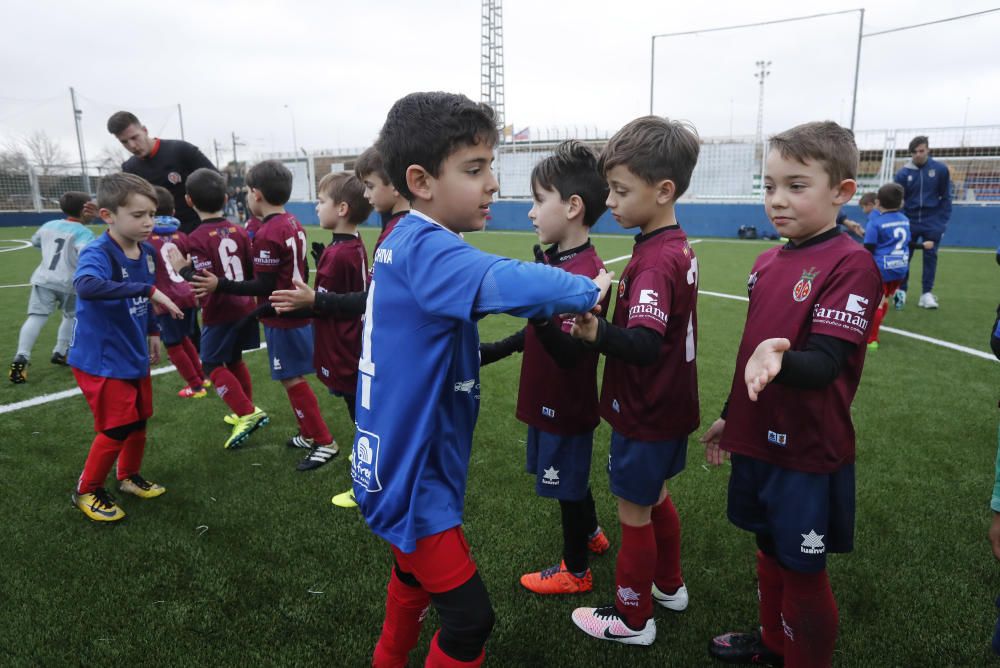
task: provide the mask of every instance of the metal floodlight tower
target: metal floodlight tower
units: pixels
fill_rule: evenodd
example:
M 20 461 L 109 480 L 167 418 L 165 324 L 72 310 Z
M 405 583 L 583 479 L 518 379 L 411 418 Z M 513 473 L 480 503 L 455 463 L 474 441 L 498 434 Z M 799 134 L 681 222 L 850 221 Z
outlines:
M 758 70 L 753 76 L 759 80 L 759 95 L 756 134 L 756 138 L 759 143 L 763 144 L 763 116 L 764 102 L 765 80 L 770 74 L 771 61 L 758 60 L 754 63 Z
M 482 0 L 481 33 L 481 102 L 488 104 L 492 107 L 496 115 L 498 129 L 502 132 L 505 124 L 503 47 L 502 10 L 502 0 Z

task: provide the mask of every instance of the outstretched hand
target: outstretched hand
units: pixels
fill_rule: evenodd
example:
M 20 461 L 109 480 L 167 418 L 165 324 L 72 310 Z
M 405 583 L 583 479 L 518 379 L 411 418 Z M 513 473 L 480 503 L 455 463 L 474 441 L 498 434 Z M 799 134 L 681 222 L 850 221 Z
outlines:
M 175 319 L 184 319 L 184 313 L 166 294 L 159 290 L 154 290 L 150 299 L 158 306 L 169 313 Z
M 599 297 L 597 301 L 598 306 L 602 301 L 603 302 L 612 284 L 612 280 L 615 276 L 615 272 L 609 272 L 602 268 L 598 274 L 593 280 L 598 287 L 600 291 Z
M 174 271 L 179 273 L 182 269 L 191 263 L 190 256 L 185 257 L 175 245 L 172 245 L 168 247 L 167 259 Z
M 759 395 L 781 370 L 783 354 L 790 348 L 790 340 L 783 338 L 773 338 L 762 341 L 757 347 L 746 364 L 744 379 L 747 386 L 750 401 L 757 401 Z
M 294 290 L 284 290 L 274 291 L 270 297 L 270 303 L 278 313 L 284 313 L 302 309 L 312 309 L 315 303 L 315 291 L 297 277 L 293 277 Z
M 217 276 L 209 272 L 203 270 L 192 276 L 191 283 L 196 296 L 201 300 L 217 290 L 219 280 Z
M 726 422 L 724 418 L 719 418 L 713 423 L 705 433 L 701 436 L 699 440 L 705 447 L 705 451 L 706 461 L 713 466 L 718 466 L 725 462 L 729 457 L 729 453 L 720 449 L 719 445 L 722 437 Z

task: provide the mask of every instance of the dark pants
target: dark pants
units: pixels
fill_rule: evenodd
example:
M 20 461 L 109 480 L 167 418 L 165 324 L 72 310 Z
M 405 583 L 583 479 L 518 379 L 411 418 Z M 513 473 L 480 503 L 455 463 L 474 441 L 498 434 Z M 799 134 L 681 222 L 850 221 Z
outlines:
M 943 226 L 926 227 L 911 224 L 911 244 L 918 244 L 928 240 L 934 242 L 934 247 L 930 249 L 921 248 L 923 255 L 922 284 L 922 293 L 932 292 L 935 280 L 939 246 L 944 232 Z M 909 273 L 900 286 L 902 290 L 908 290 Z M 911 246 L 909 253 L 911 265 L 915 248 Z

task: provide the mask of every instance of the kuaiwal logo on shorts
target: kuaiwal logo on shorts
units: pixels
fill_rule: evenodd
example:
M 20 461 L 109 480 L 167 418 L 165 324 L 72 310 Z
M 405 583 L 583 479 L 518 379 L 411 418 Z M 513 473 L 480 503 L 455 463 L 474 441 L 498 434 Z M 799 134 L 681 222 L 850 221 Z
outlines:
M 543 484 L 556 486 L 560 485 L 559 472 L 560 471 L 551 466 L 544 471 L 542 480 Z
M 801 534 L 804 540 L 803 541 L 800 548 L 801 552 L 805 554 L 821 554 L 825 552 L 825 546 L 822 539 L 823 539 L 825 535 L 816 533 L 815 530 L 810 530 L 809 534 Z

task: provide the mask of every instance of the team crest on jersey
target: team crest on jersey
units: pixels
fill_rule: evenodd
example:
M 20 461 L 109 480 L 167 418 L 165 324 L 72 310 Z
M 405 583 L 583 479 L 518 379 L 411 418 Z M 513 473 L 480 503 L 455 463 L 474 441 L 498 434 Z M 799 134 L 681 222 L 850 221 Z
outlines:
M 619 299 L 623 298 L 626 290 L 626 278 L 620 278 L 618 289 L 618 297 Z
M 155 273 L 155 262 L 153 257 L 151 254 L 147 254 L 146 257 L 147 269 L 150 274 Z
M 803 302 L 808 298 L 812 291 L 812 282 L 820 272 L 814 266 L 809 269 L 804 270 L 799 280 L 793 288 L 792 295 L 795 302 Z
M 928 177 L 930 178 L 934 178 L 936 175 L 936 170 L 934 169 L 930 169 L 928 172 Z
M 748 294 L 752 292 L 758 279 L 758 272 L 755 271 L 749 274 L 747 281 L 747 288 Z
M 167 177 L 168 181 L 172 184 L 176 185 L 181 183 L 183 179 L 181 175 L 177 172 L 170 172 Z
M 380 445 L 380 437 L 373 433 L 358 429 L 354 446 L 352 466 L 352 480 L 370 493 L 380 492 L 382 488 L 378 472 Z

